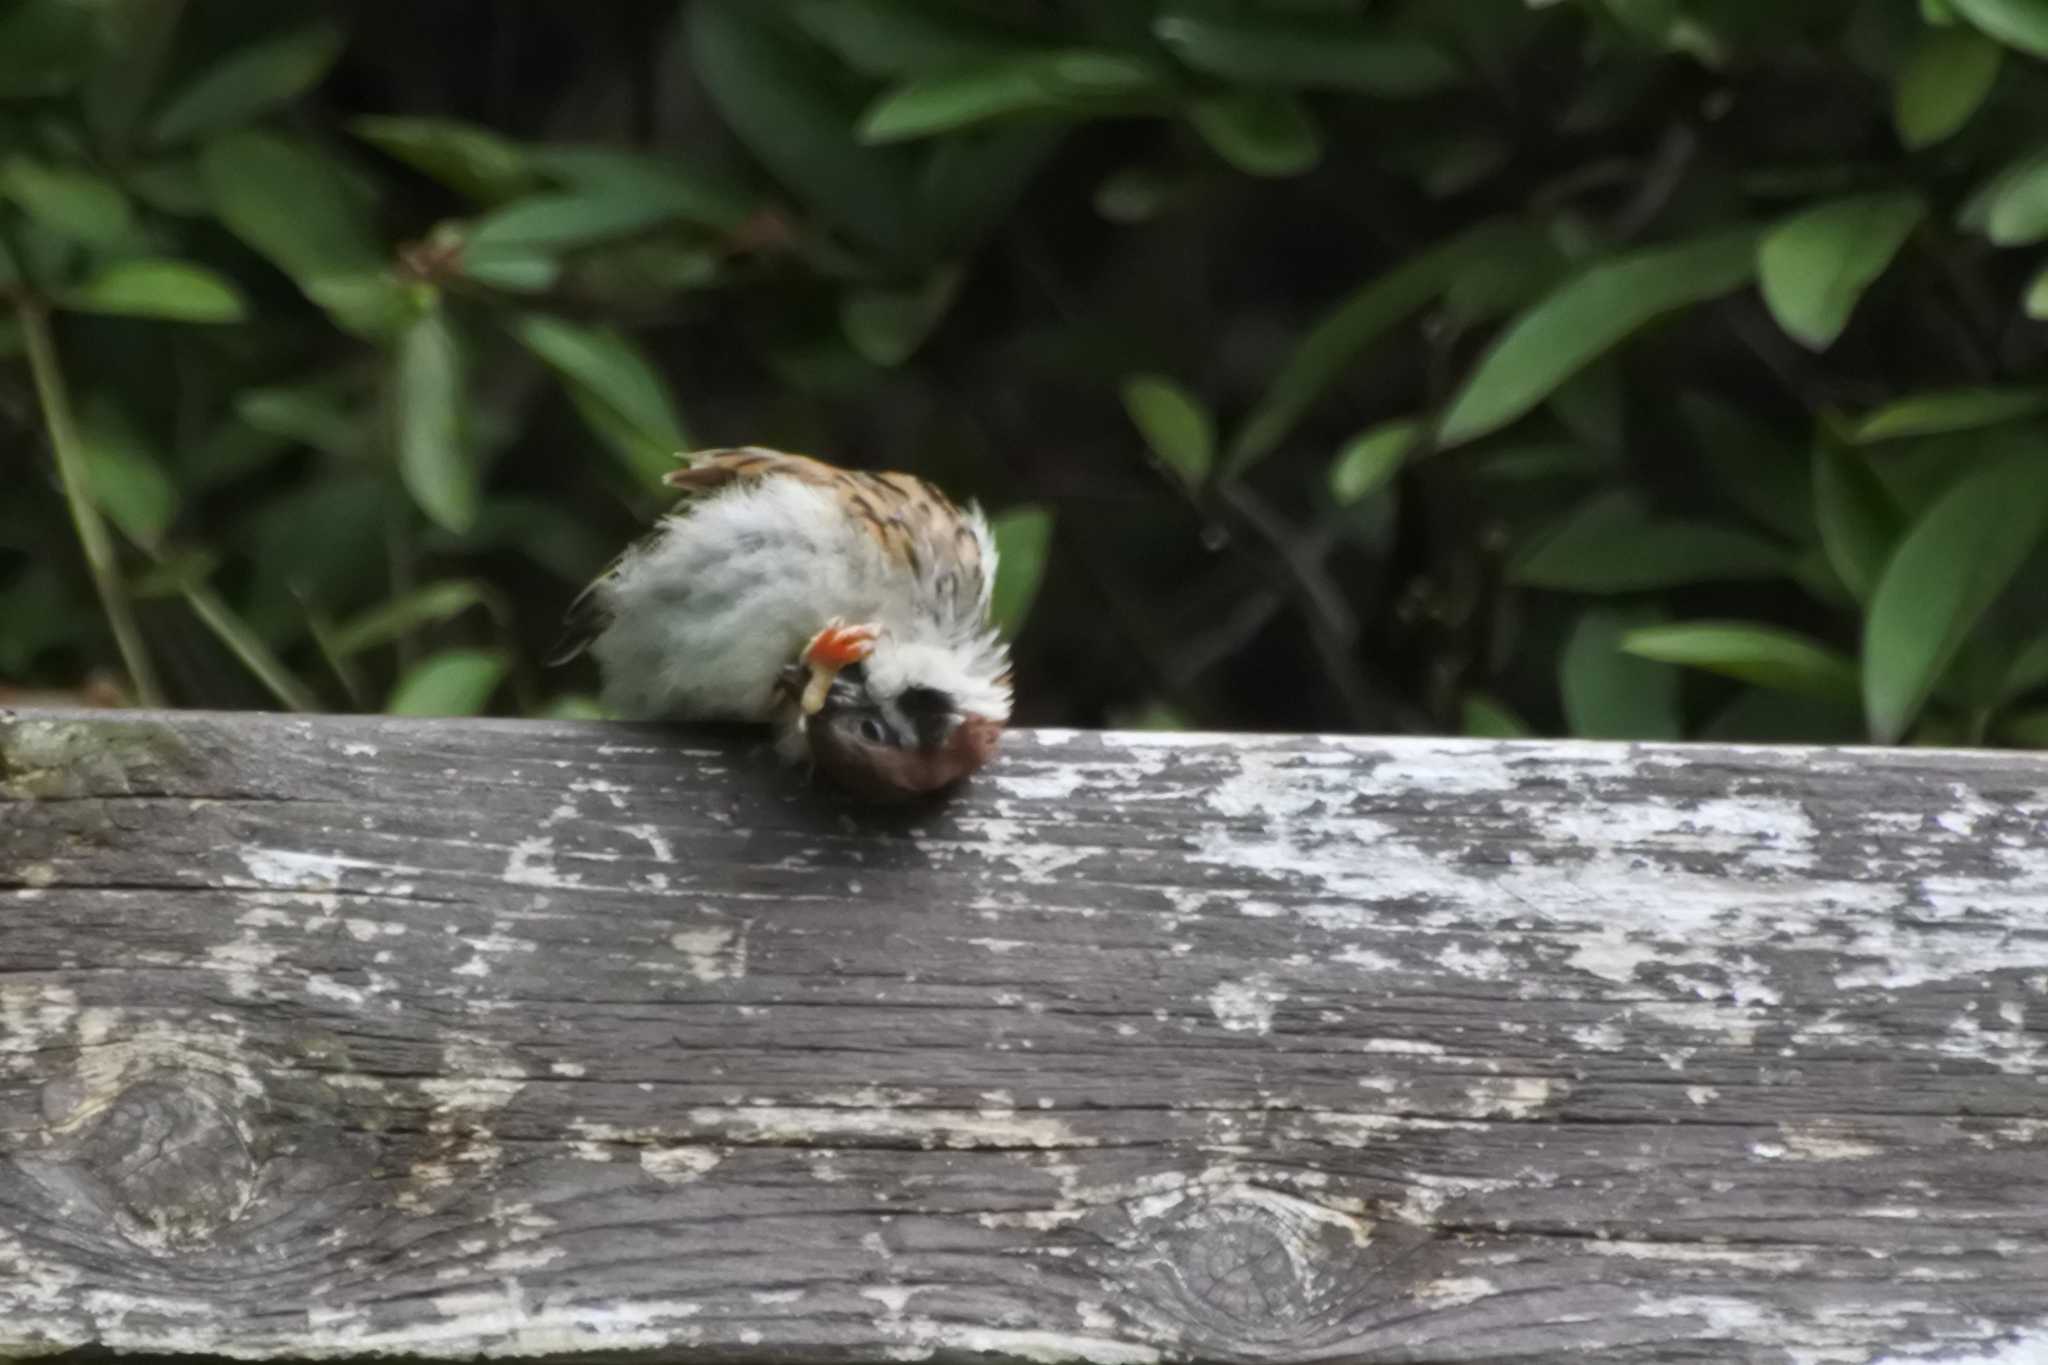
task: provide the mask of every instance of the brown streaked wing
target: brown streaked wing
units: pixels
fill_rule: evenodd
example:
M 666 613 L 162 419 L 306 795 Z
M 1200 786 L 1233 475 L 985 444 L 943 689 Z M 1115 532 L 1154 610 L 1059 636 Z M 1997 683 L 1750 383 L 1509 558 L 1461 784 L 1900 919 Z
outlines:
M 919 577 L 953 571 L 975 586 L 984 572 L 979 546 L 958 506 L 933 484 L 907 473 L 846 470 L 811 457 L 754 446 L 702 452 L 689 467 L 670 472 L 664 482 L 690 495 L 703 495 L 743 481 L 785 476 L 830 490 L 852 518 L 861 524 L 891 558 L 910 567 Z

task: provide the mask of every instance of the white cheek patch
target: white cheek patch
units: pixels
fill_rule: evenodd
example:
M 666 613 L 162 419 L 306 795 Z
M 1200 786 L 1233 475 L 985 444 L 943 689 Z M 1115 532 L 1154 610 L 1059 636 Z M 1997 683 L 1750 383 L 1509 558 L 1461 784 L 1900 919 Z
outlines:
M 931 688 L 952 698 L 957 711 L 1007 722 L 1011 707 L 1010 688 L 998 681 L 1001 645 L 991 633 L 965 647 L 916 641 L 898 641 L 885 636 L 867 663 L 869 695 L 882 700 L 895 722 L 903 715 L 895 700 L 912 687 Z M 906 733 L 914 733 L 914 726 L 905 725 Z

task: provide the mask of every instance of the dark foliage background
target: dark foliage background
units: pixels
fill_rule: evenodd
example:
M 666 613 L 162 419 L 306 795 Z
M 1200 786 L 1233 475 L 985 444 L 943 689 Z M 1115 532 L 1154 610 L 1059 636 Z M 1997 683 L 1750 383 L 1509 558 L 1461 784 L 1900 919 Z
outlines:
M 0 426 L 10 453 L 0 517 L 0 677 L 14 689 L 186 705 L 586 714 L 594 678 L 541 665 L 568 598 L 663 506 L 656 481 L 677 447 L 755 442 L 928 475 L 999 514 L 1026 722 L 2048 744 L 2048 268 L 2048 8 L 2038 0 L 843 0 L 334 5 L 268 0 L 0 0 Z

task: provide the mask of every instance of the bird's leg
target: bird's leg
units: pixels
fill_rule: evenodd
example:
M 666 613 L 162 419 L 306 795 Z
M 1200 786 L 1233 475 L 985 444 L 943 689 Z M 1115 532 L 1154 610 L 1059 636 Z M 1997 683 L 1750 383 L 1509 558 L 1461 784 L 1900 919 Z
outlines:
M 799 662 L 809 673 L 798 699 L 801 716 L 810 717 L 820 710 L 840 670 L 867 659 L 872 653 L 881 627 L 874 624 L 847 625 L 839 618 L 834 618 L 815 634 L 802 651 Z

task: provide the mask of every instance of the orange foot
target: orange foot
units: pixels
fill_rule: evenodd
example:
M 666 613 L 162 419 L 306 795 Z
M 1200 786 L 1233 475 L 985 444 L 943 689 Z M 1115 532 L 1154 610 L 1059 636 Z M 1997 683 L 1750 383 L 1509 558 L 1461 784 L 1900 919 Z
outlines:
M 800 697 L 801 714 L 807 717 L 819 711 L 839 671 L 851 665 L 866 660 L 872 653 L 881 627 L 874 624 L 846 625 L 840 618 L 833 618 L 807 643 L 800 657 L 801 663 L 810 673 Z

